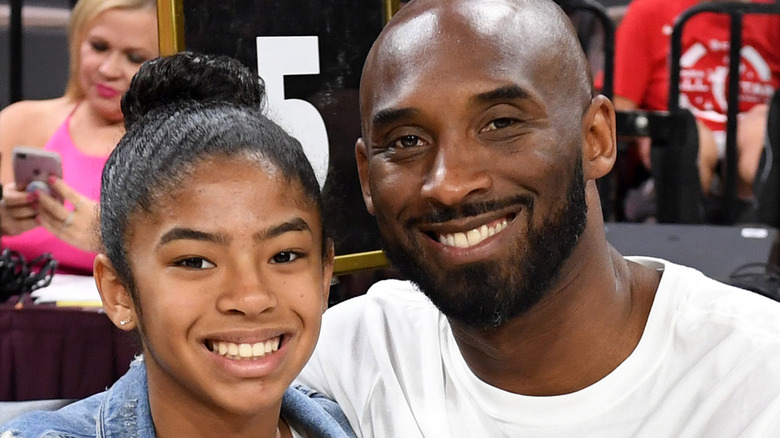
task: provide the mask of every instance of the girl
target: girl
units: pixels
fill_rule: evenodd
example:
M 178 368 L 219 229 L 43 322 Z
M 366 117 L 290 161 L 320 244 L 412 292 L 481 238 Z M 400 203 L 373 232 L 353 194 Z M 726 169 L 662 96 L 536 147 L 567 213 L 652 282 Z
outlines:
M 139 333 L 144 355 L 111 389 L 54 412 L 27 414 L 4 426 L 12 436 L 36 436 L 49 432 L 82 436 L 119 434 L 141 437 L 219 436 L 246 437 L 353 436 L 339 407 L 323 398 L 288 387 L 312 353 L 319 333 L 321 314 L 326 309 L 334 251 L 323 230 L 319 186 L 299 143 L 259 112 L 263 94 L 257 79 L 236 61 L 184 53 L 144 64 L 122 103 L 128 131 L 107 162 L 103 174 L 100 221 L 104 252 L 96 258 L 94 270 L 106 313 L 119 328 Z

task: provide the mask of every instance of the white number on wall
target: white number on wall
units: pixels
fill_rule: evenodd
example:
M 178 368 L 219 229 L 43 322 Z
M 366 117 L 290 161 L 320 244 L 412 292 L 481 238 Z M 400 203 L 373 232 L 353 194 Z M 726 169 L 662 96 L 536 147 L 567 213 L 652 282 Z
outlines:
M 295 37 L 257 37 L 258 72 L 265 82 L 268 104 L 269 116 L 300 141 L 317 177 L 320 187 L 324 185 L 329 163 L 329 151 L 327 133 L 324 122 L 318 110 L 309 102 L 299 99 L 284 99 L 284 75 L 298 75 L 319 74 L 319 61 L 318 40 L 317 36 L 297 36 Z

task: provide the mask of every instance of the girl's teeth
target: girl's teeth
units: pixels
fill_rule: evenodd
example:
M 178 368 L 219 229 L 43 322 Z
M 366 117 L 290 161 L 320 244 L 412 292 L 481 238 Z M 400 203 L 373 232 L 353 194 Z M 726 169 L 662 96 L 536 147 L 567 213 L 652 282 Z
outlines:
M 252 354 L 255 356 L 261 356 L 265 355 L 265 351 L 266 351 L 265 347 L 263 343 L 256 343 L 252 345 Z
M 280 343 L 280 337 L 252 344 L 244 343 L 238 344 L 230 342 L 220 341 L 211 341 L 211 351 L 217 354 L 232 359 L 252 359 L 262 357 L 267 354 L 277 351 Z

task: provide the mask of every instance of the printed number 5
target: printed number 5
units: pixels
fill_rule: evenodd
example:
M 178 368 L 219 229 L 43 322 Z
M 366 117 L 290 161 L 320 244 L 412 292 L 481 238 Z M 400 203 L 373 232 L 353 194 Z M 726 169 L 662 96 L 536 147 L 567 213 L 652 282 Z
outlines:
M 314 169 L 315 173 L 321 188 L 324 184 L 329 164 L 329 148 L 326 127 L 321 115 L 313 105 L 302 99 L 284 99 L 284 75 L 319 74 L 319 63 L 318 40 L 317 36 L 297 36 L 295 37 L 257 37 L 258 73 L 265 83 L 268 102 L 269 116 L 300 141 L 306 154 Z

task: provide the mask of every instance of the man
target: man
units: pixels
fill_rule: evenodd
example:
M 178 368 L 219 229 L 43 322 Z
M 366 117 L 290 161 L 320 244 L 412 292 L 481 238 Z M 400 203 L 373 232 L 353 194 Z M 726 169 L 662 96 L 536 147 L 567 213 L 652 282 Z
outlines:
M 373 286 L 366 296 L 347 301 L 326 312 L 318 348 L 299 379 L 338 401 L 359 435 L 382 437 L 591 437 L 780 436 L 780 374 L 771 370 L 780 357 L 780 306 L 760 296 L 715 282 L 691 269 L 657 260 L 627 261 L 606 241 L 595 180 L 608 173 L 615 160 L 614 110 L 608 99 L 593 94 L 586 60 L 566 16 L 549 0 L 415 0 L 402 9 L 383 30 L 366 60 L 361 85 L 362 138 L 355 145 L 365 203 L 377 220 L 390 261 L 415 283 L 388 279 Z

